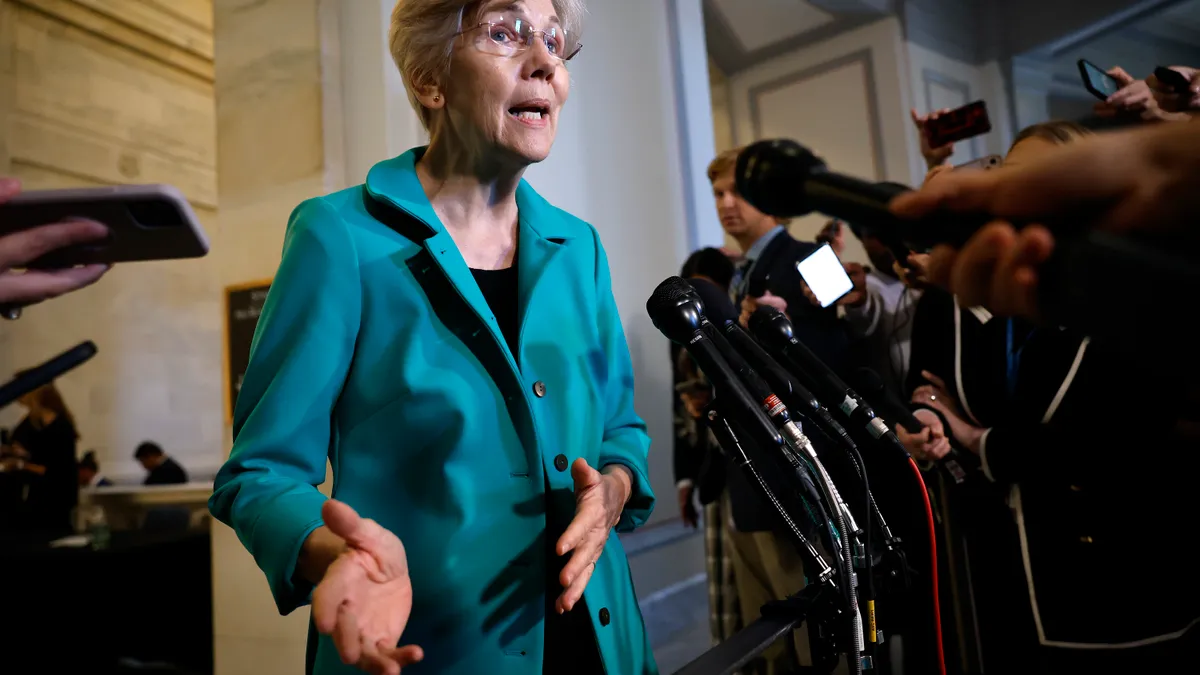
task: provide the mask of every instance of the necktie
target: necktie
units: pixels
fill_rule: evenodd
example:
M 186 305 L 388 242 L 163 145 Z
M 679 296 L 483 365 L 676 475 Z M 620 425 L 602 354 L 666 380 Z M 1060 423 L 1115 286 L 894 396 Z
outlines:
M 753 265 L 753 260 L 746 258 L 736 269 L 730 286 L 733 302 L 738 302 L 745 294 L 749 279 L 749 272 Z

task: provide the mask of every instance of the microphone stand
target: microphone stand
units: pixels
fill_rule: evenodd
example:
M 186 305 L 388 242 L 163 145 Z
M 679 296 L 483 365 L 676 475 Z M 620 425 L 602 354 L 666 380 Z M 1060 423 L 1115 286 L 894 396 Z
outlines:
M 679 670 L 675 675 L 733 675 L 778 640 L 787 636 L 807 621 L 809 627 L 815 672 L 832 672 L 838 662 L 837 642 L 833 638 L 842 632 L 835 628 L 846 623 L 840 600 L 844 595 L 834 581 L 834 570 L 801 531 L 796 520 L 776 496 L 749 457 L 721 408 L 720 396 L 706 410 L 712 433 L 732 463 L 738 466 L 780 517 L 797 548 L 806 570 L 817 571 L 807 575 L 812 581 L 797 593 L 785 599 L 768 602 L 763 606 L 760 618 L 709 650 Z

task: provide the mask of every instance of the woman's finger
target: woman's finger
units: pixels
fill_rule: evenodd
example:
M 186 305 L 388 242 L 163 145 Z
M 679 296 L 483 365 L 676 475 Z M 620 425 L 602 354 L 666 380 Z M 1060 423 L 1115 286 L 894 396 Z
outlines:
M 345 604 L 340 604 L 338 612 L 338 616 L 332 636 L 336 648 L 344 664 L 348 665 L 357 664 L 363 656 L 362 649 L 361 635 L 356 618 L 352 612 L 348 610 Z
M 583 570 L 570 584 L 560 596 L 557 602 L 557 608 L 560 613 L 570 611 L 580 599 L 594 571 L 594 566 L 589 562 Z
M 584 504 L 582 508 L 578 511 L 573 519 L 566 529 L 556 545 L 556 552 L 560 557 L 577 548 L 584 539 L 589 529 L 593 527 L 600 517 L 598 510 L 588 504 Z
M 565 588 L 572 584 L 592 567 L 592 563 L 598 559 L 606 542 L 607 536 L 606 530 L 596 527 L 593 536 L 586 538 L 582 544 L 577 547 L 560 574 L 560 584 Z

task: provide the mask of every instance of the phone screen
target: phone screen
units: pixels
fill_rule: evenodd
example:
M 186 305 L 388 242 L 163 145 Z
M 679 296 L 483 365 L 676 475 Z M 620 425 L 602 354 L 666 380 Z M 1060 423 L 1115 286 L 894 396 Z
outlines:
M 1103 100 L 1116 93 L 1120 90 L 1120 84 L 1111 76 L 1094 64 L 1086 60 L 1079 60 L 1079 66 L 1086 86 L 1094 95 Z
M 985 101 L 976 101 L 944 114 L 925 123 L 924 128 L 930 146 L 935 148 L 990 132 L 992 128 Z
M 845 270 L 843 264 L 828 244 L 824 244 L 807 257 L 797 263 L 797 269 L 823 308 L 828 307 L 853 290 L 853 282 Z

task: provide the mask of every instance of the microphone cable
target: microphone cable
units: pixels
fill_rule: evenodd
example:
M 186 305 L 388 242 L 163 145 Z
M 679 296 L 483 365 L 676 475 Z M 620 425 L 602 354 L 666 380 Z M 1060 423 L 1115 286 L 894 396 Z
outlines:
M 929 493 L 921 472 L 914 459 L 909 455 L 908 462 L 919 486 L 925 510 L 930 542 L 932 602 L 934 615 L 935 640 L 939 675 L 946 675 L 946 670 L 941 620 L 939 589 L 937 549 L 936 539 L 937 535 L 935 522 Z

